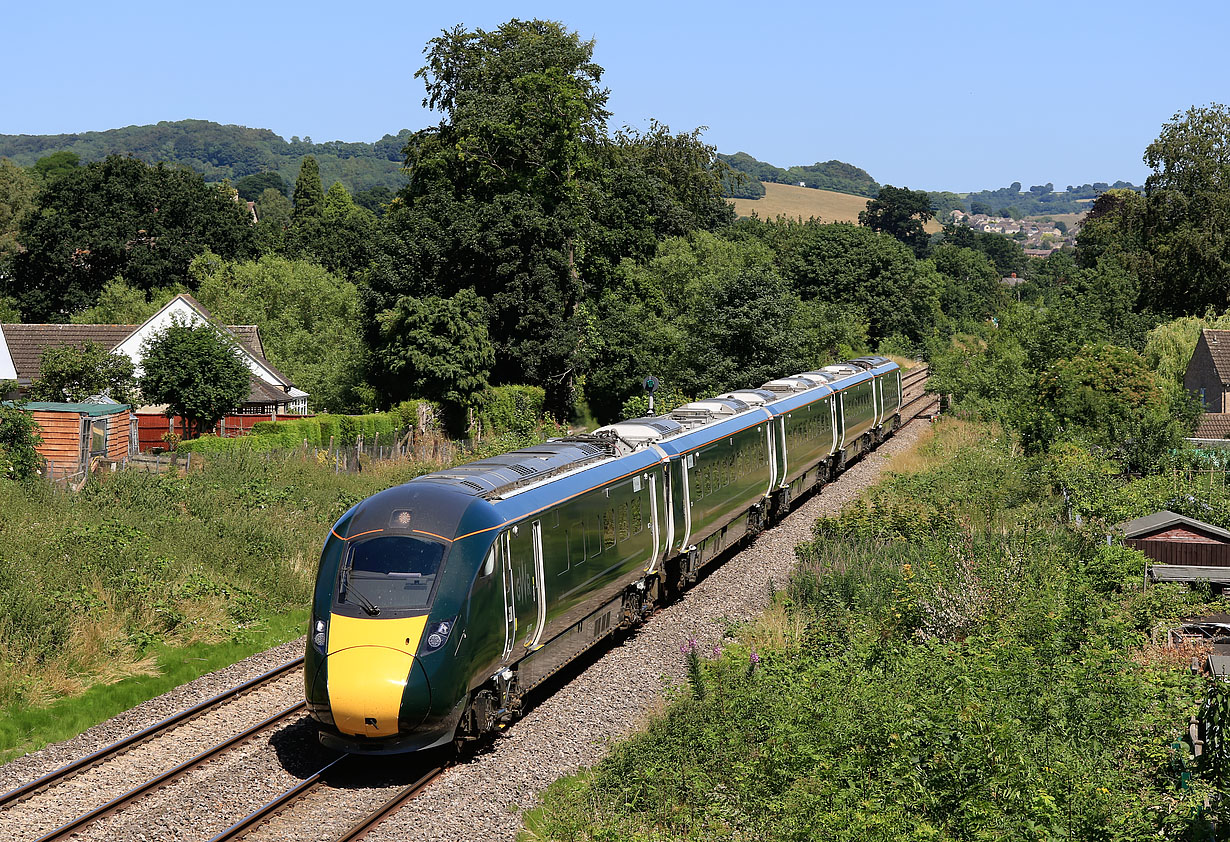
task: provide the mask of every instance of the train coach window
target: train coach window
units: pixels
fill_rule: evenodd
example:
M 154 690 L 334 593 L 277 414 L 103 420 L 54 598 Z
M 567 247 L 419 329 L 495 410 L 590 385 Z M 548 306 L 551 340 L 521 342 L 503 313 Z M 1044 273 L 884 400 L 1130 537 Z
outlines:
M 410 536 L 385 536 L 355 544 L 342 568 L 337 597 L 338 604 L 358 605 L 372 615 L 384 609 L 395 611 L 427 608 L 445 549 L 440 543 Z
M 602 541 L 604 550 L 615 547 L 616 539 L 615 509 L 608 509 L 602 519 Z
M 646 525 L 643 518 L 642 501 L 640 496 L 637 496 L 632 499 L 630 506 L 630 513 L 632 534 L 638 534 L 642 532 Z
M 573 523 L 568 530 L 568 542 L 569 566 L 583 563 L 585 559 L 585 531 L 582 523 L 578 521 Z
M 629 508 L 627 503 L 623 503 L 618 506 L 616 511 L 617 515 L 617 526 L 618 540 L 623 541 L 627 540 L 630 536 L 629 513 Z

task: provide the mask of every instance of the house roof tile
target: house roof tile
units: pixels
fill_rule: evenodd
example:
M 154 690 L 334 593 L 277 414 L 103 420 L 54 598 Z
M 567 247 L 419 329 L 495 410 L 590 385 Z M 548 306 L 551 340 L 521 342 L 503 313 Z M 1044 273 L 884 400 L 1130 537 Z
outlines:
M 1202 336 L 1209 350 L 1216 371 L 1223 384 L 1230 384 L 1230 330 L 1206 329 L 1202 331 Z
M 1168 510 L 1163 510 L 1147 516 L 1115 525 L 1111 530 L 1128 539 L 1149 534 L 1174 525 L 1180 525 L 1218 537 L 1230 540 L 1230 531 Z

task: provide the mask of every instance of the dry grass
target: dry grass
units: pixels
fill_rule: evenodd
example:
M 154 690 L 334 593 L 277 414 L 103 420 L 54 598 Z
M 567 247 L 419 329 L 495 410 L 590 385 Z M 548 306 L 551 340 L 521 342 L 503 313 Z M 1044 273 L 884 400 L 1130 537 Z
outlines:
M 779 602 L 774 602 L 756 621 L 745 628 L 739 636 L 742 642 L 759 651 L 788 651 L 796 648 L 804 640 L 808 618 L 805 612 L 788 609 Z
M 951 416 L 942 416 L 925 431 L 911 448 L 893 455 L 886 466 L 889 472 L 899 475 L 917 473 L 937 467 L 948 462 L 954 454 L 965 448 L 972 447 L 988 437 L 993 437 L 999 433 L 994 427 L 970 422 Z
M 1062 221 L 1070 228 L 1080 223 L 1086 215 L 1086 212 L 1078 213 L 1050 214 L 1026 217 L 1026 219 L 1033 220 L 1041 220 L 1048 219 L 1055 222 Z
M 908 371 L 923 364 L 918 360 L 890 354 L 885 355 L 891 361 L 895 363 L 904 371 Z
M 772 219 L 781 216 L 791 219 L 805 220 L 815 218 L 824 222 L 857 222 L 859 213 L 865 209 L 869 200 L 865 197 L 829 191 L 775 183 L 763 183 L 767 194 L 759 199 L 732 199 L 735 209 L 738 216 L 750 216 L 754 213 L 762 219 Z M 938 232 L 941 228 L 938 222 L 932 220 L 925 226 L 928 233 Z

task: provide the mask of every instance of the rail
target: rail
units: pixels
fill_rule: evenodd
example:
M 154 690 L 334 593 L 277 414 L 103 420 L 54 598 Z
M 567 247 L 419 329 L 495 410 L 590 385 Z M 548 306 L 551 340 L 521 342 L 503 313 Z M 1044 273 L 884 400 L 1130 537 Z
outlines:
M 59 783 L 151 739 L 157 735 L 194 719 L 211 709 L 248 693 L 275 680 L 303 663 L 303 658 L 299 657 L 177 713 L 125 738 L 110 744 L 82 758 L 8 792 L 0 796 L 0 807 L 29 797 L 38 791 Z

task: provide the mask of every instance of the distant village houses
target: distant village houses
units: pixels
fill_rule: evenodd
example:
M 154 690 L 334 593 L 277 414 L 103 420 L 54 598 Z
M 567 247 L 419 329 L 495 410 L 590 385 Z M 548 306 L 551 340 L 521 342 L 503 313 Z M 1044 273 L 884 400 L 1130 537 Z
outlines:
M 983 214 L 971 214 L 958 209 L 951 212 L 951 219 L 954 224 L 963 225 L 979 232 L 996 234 L 1012 237 L 1020 241 L 1028 257 L 1046 257 L 1063 246 L 1074 244 L 1078 225 L 1062 232 L 1055 222 L 1040 221 L 1031 219 L 1015 220 L 1008 217 L 996 217 Z

